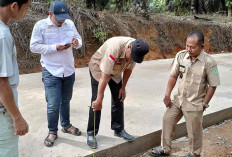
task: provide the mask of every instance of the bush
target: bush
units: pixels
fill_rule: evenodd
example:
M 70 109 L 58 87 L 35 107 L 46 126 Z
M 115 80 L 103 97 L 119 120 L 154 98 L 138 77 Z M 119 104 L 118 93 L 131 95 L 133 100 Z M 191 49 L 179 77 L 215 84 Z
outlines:
M 101 46 L 107 39 L 108 35 L 108 32 L 105 30 L 106 29 L 101 26 L 100 26 L 95 29 L 93 29 L 94 39 L 95 37 L 98 41 Z

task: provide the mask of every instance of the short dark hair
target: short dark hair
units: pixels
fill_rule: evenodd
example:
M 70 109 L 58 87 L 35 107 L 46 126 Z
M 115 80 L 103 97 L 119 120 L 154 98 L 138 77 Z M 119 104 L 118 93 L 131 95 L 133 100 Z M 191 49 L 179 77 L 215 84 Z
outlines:
M 198 44 L 204 44 L 204 37 L 203 33 L 202 33 L 199 31 L 192 31 L 194 32 L 190 32 L 187 37 L 188 38 L 190 38 L 196 36 L 198 39 Z
M 17 3 L 19 7 L 19 9 L 20 9 L 22 5 L 28 2 L 30 0 L 0 0 L 0 7 L 4 7 L 12 3 L 17 2 Z

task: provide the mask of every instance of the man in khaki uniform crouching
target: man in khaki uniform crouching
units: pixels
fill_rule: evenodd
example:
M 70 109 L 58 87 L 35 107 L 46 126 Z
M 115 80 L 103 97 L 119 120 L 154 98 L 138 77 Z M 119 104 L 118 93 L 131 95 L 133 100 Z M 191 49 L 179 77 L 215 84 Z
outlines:
M 220 85 L 219 75 L 218 73 L 217 64 L 213 58 L 204 52 L 204 35 L 197 31 L 190 33 L 187 38 L 186 45 L 186 50 L 181 51 L 177 54 L 173 63 L 171 67 L 170 76 L 168 83 L 164 100 L 164 104 L 166 105 L 167 109 L 164 115 L 163 120 L 163 124 L 161 142 L 162 147 L 154 148 L 151 153 L 152 156 L 169 156 L 171 149 L 171 142 L 172 142 L 176 126 L 179 120 L 184 116 L 186 123 L 190 150 L 191 152 L 185 156 L 188 157 L 195 157 L 200 156 L 202 148 L 202 141 L 203 127 L 202 129 L 203 111 L 208 107 L 208 104 L 214 94 L 217 86 Z M 171 93 L 176 84 L 178 78 L 179 76 L 179 85 L 178 92 L 174 95 L 174 99 L 172 102 L 170 98 Z
M 98 133 L 99 129 L 102 104 L 105 89 L 107 84 L 109 85 L 111 92 L 112 98 L 111 109 L 111 128 L 114 132 L 115 136 L 121 137 L 129 141 L 133 141 L 134 137 L 128 134 L 124 129 L 124 106 L 123 102 L 126 96 L 125 88 L 129 78 L 136 63 L 140 63 L 143 61 L 144 57 L 149 51 L 149 46 L 144 40 L 140 38 L 136 39 L 128 37 L 114 37 L 107 40 L 97 51 L 92 57 L 89 64 L 91 81 L 92 91 L 92 95 L 91 106 L 89 112 L 89 118 L 87 132 L 87 143 L 89 147 L 94 149 L 97 148 L 97 144 L 96 140 L 94 136 L 94 117 L 96 118 L 96 123 L 95 135 Z M 96 117 L 94 115 L 94 112 L 96 112 Z M 121 76 L 123 72 L 123 79 Z

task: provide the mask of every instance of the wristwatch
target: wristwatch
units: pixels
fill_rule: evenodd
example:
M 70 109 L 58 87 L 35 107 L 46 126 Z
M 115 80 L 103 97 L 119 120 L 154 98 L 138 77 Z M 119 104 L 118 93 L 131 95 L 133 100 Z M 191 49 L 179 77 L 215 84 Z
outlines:
M 209 106 L 208 104 L 204 103 L 203 102 L 203 106 L 206 108 L 210 107 Z

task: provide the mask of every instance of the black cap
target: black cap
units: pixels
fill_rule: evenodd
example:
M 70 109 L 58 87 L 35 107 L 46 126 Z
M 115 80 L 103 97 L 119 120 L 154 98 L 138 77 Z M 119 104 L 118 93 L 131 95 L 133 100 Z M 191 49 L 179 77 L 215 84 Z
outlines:
M 132 46 L 131 55 L 132 59 L 137 63 L 142 63 L 143 60 L 145 55 L 149 52 L 149 47 L 148 43 L 144 40 L 140 38 L 136 39 L 133 43 L 132 41 Z

